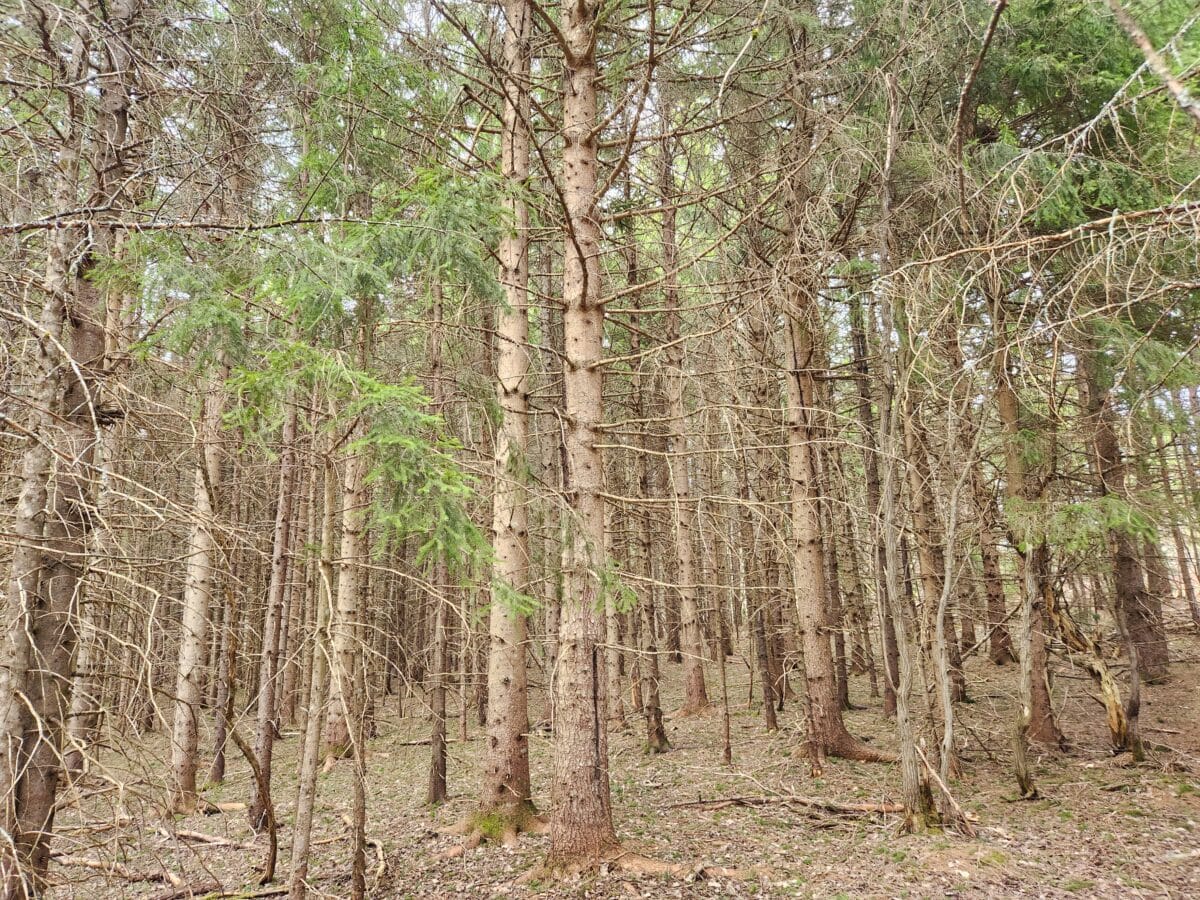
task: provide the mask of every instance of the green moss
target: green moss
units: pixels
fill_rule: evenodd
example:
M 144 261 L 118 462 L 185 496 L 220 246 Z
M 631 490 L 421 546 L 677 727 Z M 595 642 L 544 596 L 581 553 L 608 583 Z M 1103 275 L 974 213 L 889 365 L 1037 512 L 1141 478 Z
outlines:
M 1007 864 L 1009 859 L 1008 855 L 1001 851 L 997 850 L 989 850 L 980 857 L 979 861 L 982 865 L 994 867 L 1001 867 Z

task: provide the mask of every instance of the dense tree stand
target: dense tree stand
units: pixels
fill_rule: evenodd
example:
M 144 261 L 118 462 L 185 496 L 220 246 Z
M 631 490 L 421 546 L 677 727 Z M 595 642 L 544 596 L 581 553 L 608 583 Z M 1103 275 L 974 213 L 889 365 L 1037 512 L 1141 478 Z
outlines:
M 1119 883 L 1192 896 L 1197 852 L 1168 825 L 1188 820 L 1200 716 L 1200 394 L 1200 108 L 1188 94 L 1200 72 L 1200 21 L 1187 1 L 853 3 L 357 0 L 177 4 L 156 0 L 19 0 L 0 22 L 0 900 L 125 895 L 160 882 L 168 900 L 279 878 L 290 898 L 509 892 L 516 860 L 531 879 L 584 877 L 575 893 L 681 893 L 652 883 L 773 871 L 764 893 L 801 886 L 812 894 L 1107 894 Z M 1011 861 L 919 836 L 1002 826 Z M 887 865 L 896 831 L 907 832 L 904 866 Z M 1068 783 L 1054 803 L 1009 803 Z M 819 775 L 820 799 L 791 792 Z

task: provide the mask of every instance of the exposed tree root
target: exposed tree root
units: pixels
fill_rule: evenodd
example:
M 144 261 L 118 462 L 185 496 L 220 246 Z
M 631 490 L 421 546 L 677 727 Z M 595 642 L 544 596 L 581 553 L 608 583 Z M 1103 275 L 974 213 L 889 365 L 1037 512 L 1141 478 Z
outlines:
M 585 859 L 558 862 L 549 860 L 519 877 L 517 884 L 529 884 L 535 882 L 560 880 L 573 878 L 593 870 L 626 873 L 639 876 L 670 876 L 689 881 L 700 879 L 718 879 L 745 880 L 759 875 L 758 869 L 741 869 L 710 865 L 702 862 L 674 863 L 645 856 L 616 846 L 606 851 Z
M 454 825 L 442 830 L 441 834 L 464 836 L 464 841 L 438 855 L 440 859 L 458 858 L 488 840 L 508 848 L 516 847 L 521 833 L 546 834 L 549 830 L 549 823 L 538 814 L 532 804 L 523 804 L 511 810 L 497 809 L 477 811 Z
M 847 734 L 823 748 L 826 755 L 833 756 L 843 759 L 855 761 L 889 763 L 897 762 L 899 758 L 896 753 L 873 747 Z
M 687 718 L 697 716 L 706 715 L 715 712 L 718 705 L 710 701 L 701 706 L 693 707 L 682 707 L 675 711 L 669 714 L 671 718 Z

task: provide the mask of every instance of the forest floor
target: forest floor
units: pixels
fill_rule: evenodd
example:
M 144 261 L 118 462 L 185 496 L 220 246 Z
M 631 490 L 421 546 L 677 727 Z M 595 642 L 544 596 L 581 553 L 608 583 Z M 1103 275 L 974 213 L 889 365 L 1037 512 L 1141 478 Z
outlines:
M 748 672 L 744 655 L 727 663 L 734 765 L 722 766 L 719 673 L 709 666 L 709 691 L 717 701 L 711 714 L 682 718 L 669 713 L 678 703 L 679 665 L 663 667 L 671 753 L 650 758 L 642 753 L 641 722 L 610 736 L 612 799 L 617 832 L 627 848 L 659 859 L 737 867 L 746 878 L 709 881 L 598 872 L 573 880 L 519 886 L 515 881 L 545 854 L 549 838 L 527 835 L 513 851 L 488 844 L 448 860 L 456 839 L 439 832 L 472 811 L 485 744 L 472 716 L 467 743 L 450 743 L 450 801 L 436 811 L 424 806 L 429 747 L 415 743 L 429 734 L 419 702 L 405 701 L 412 718 L 397 718 L 394 699 L 380 717 L 380 734 L 369 745 L 368 877 L 371 897 L 882 897 L 1200 897 L 1200 640 L 1178 632 L 1172 636 L 1172 678 L 1144 689 L 1141 722 L 1150 757 L 1143 765 L 1107 753 L 1102 711 L 1083 672 L 1056 658 L 1055 698 L 1061 723 L 1073 747 L 1065 753 L 1035 747 L 1034 763 L 1041 799 L 1015 803 L 1009 746 L 1015 672 L 975 657 L 967 664 L 971 702 L 959 706 L 962 775 L 951 783 L 954 797 L 976 822 L 975 838 L 949 832 L 903 837 L 897 815 L 843 816 L 778 801 L 790 795 L 857 804 L 899 799 L 898 767 L 830 759 L 821 777 L 813 778 L 801 749 L 803 721 L 798 700 L 788 701 L 778 734 L 764 733 L 758 704 L 747 708 Z M 54 848 L 73 857 L 124 864 L 127 874 L 168 870 L 194 887 L 253 897 L 266 839 L 252 835 L 243 812 L 172 819 L 157 811 L 166 741 L 154 734 L 121 748 L 131 761 L 112 753 L 60 810 Z M 350 762 L 342 762 L 321 777 L 311 867 L 314 897 L 345 897 L 349 891 Z M 117 878 L 73 863 L 51 867 L 59 884 L 50 897 L 152 897 L 170 894 L 169 886 Z M 275 794 L 281 828 L 279 872 L 286 877 L 297 765 L 297 736 L 289 731 L 275 753 Z M 868 708 L 847 713 L 849 728 L 879 746 L 894 747 L 893 730 L 861 677 L 853 680 L 853 701 Z M 248 800 L 252 776 L 234 750 L 228 779 L 205 795 L 213 802 Z M 536 804 L 549 806 L 550 743 L 540 731 L 530 741 Z M 763 805 L 694 804 L 732 798 L 769 798 Z M 187 831 L 217 836 L 231 845 L 200 843 Z M 534 695 L 535 719 L 545 701 Z

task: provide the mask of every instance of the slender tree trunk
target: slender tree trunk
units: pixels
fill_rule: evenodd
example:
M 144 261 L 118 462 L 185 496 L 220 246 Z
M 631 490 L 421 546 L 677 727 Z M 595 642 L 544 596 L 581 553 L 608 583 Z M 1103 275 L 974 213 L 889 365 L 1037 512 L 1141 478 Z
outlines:
M 433 682 L 429 697 L 431 716 L 431 757 L 427 796 L 427 803 L 432 805 L 444 802 L 448 799 L 447 780 L 447 747 L 446 718 L 448 635 L 448 615 L 450 600 L 446 595 L 449 579 L 445 563 L 440 561 L 434 566 L 434 622 L 432 631 L 433 651 L 430 672 Z
M 885 715 L 896 715 L 896 686 L 898 675 L 898 649 L 891 605 L 885 599 L 887 566 L 885 540 L 878 513 L 882 495 L 879 471 L 879 449 L 874 418 L 867 336 L 861 301 L 856 293 L 850 298 L 849 311 L 854 371 L 854 382 L 857 390 L 859 423 L 863 436 L 863 459 L 865 479 L 865 490 L 868 508 L 872 512 L 871 523 L 872 546 L 874 551 L 875 589 L 880 620 L 881 641 L 884 661 L 884 676 L 883 707 Z
M 314 646 L 310 677 L 309 700 L 306 707 L 302 742 L 290 873 L 288 887 L 291 900 L 303 900 L 307 891 L 307 877 L 310 858 L 312 821 L 315 807 L 318 766 L 321 754 L 321 732 L 325 717 L 325 705 L 330 681 L 328 660 L 331 648 L 328 632 L 334 598 L 334 584 L 335 576 L 332 549 L 335 538 L 334 511 L 336 504 L 336 470 L 327 456 L 324 467 L 324 499 L 322 515 L 321 550 L 316 626 L 311 639 Z
M 431 753 L 427 797 L 427 803 L 431 805 L 441 803 L 448 799 L 447 780 L 446 705 L 449 645 L 448 630 L 448 618 L 450 606 L 448 569 L 445 558 L 438 558 L 433 567 L 433 585 L 432 600 L 434 607 L 432 634 L 433 647 L 431 669 L 428 674 L 433 680 L 429 697 L 431 713 Z M 432 328 L 430 334 L 430 366 L 431 398 L 435 412 L 444 416 L 446 395 L 442 365 L 443 319 L 444 314 L 441 284 L 434 283 L 433 288 L 434 295 Z
M 1159 458 L 1159 472 L 1164 495 L 1171 518 L 1171 531 L 1176 560 L 1176 565 L 1193 624 L 1196 629 L 1200 631 L 1200 606 L 1192 576 L 1192 571 L 1180 521 L 1181 512 L 1177 504 L 1165 455 L 1162 434 L 1156 436 L 1156 448 Z M 1189 452 L 1185 447 L 1184 452 Z
M 298 471 L 296 448 L 298 419 L 297 406 L 289 402 L 282 431 L 278 489 L 269 581 L 263 621 L 261 665 L 259 673 L 254 752 L 266 786 L 270 786 L 274 743 L 276 732 L 275 712 L 279 651 L 280 628 L 284 597 L 290 568 L 291 532 Z M 269 801 L 255 785 L 253 798 L 249 810 L 249 822 L 256 831 L 263 828 L 267 820 L 266 805 Z
M 327 762 L 351 757 L 354 751 L 352 733 L 355 717 L 360 714 L 362 698 L 353 694 L 354 673 L 363 654 L 359 613 L 363 588 L 363 565 L 366 554 L 366 518 L 370 495 L 365 483 L 367 460 L 363 452 L 351 451 L 345 456 L 342 495 L 342 521 L 335 606 L 330 626 L 332 647 L 331 681 L 323 737 L 323 754 Z
M 660 695 L 660 668 L 657 635 L 656 597 L 659 591 L 654 555 L 654 514 L 650 507 L 639 504 L 636 538 L 637 573 L 642 576 L 644 586 L 636 613 L 639 621 L 639 659 L 641 710 L 646 726 L 646 752 L 651 755 L 670 751 L 670 744 L 665 730 Z M 638 486 L 642 497 L 658 497 L 664 495 L 662 459 L 660 455 L 644 452 L 637 455 Z M 645 386 L 647 379 L 644 372 L 638 372 L 635 390 L 635 407 L 638 418 L 644 422 L 653 417 L 653 411 L 648 408 Z M 640 436 L 645 450 L 661 450 L 661 440 L 650 434 L 648 426 L 643 424 Z M 640 352 L 640 339 L 635 331 L 633 338 L 633 352 Z M 631 264 L 631 274 L 637 268 Z
M 686 430 L 687 415 L 684 400 L 685 374 L 683 370 L 684 344 L 681 334 L 681 314 L 679 306 L 673 160 L 668 141 L 664 140 L 660 177 L 663 202 L 662 236 L 665 304 L 667 308 L 665 365 L 662 376 L 667 432 L 666 463 L 671 494 L 674 547 L 678 566 L 677 589 L 679 600 L 679 644 L 683 659 L 684 698 L 681 714 L 694 714 L 708 708 L 708 703 L 703 664 L 705 656 L 697 593 L 697 566 L 695 556 L 696 514 L 692 503 Z
M 178 662 L 172 743 L 173 807 L 175 812 L 186 814 L 195 810 L 202 678 L 205 652 L 209 637 L 209 613 L 217 553 L 215 503 L 220 477 L 220 448 L 218 443 L 224 404 L 223 373 L 217 372 L 203 390 L 201 398 L 198 456 L 194 477 L 192 512 L 183 598 L 183 614 Z

